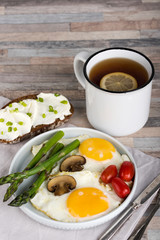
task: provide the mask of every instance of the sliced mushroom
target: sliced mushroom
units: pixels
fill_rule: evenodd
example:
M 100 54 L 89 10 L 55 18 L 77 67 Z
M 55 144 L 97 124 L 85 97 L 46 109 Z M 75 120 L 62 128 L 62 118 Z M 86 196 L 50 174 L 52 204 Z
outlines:
M 61 175 L 63 176 L 57 176 L 51 179 L 48 183 L 48 189 L 50 192 L 54 192 L 54 195 L 59 196 L 60 196 L 66 193 L 70 192 L 70 190 L 73 190 L 76 186 L 76 180 L 71 176 L 65 175 Z
M 86 163 L 86 159 L 83 156 L 79 155 L 72 155 L 74 156 L 70 156 L 63 161 L 60 166 L 60 171 L 64 171 L 71 172 L 81 171 L 83 169 L 83 165 Z

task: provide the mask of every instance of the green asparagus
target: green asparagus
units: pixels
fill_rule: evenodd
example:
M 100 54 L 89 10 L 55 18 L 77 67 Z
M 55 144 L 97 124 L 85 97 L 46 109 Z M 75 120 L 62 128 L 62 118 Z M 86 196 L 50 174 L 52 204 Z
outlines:
M 63 131 L 59 131 L 55 133 L 44 145 L 29 163 L 25 169 L 26 170 L 30 169 L 36 165 L 40 160 L 42 157 L 46 155 L 48 151 L 52 148 L 54 144 L 60 140 L 64 135 L 64 133 Z M 8 188 L 5 194 L 3 201 L 7 201 L 17 190 L 19 186 L 23 181 L 23 179 L 12 182 L 11 184 Z
M 35 174 L 45 170 L 52 164 L 54 165 L 54 164 L 66 155 L 76 148 L 80 145 L 80 141 L 77 139 L 75 140 L 66 146 L 60 151 L 53 156 L 46 160 L 42 162 L 41 162 L 35 167 L 28 170 L 22 171 L 24 172 L 19 172 L 8 175 L 4 177 L 0 178 L 0 183 L 1 185 L 7 183 L 11 183 L 17 180 L 24 179 L 25 179 Z
M 64 136 L 64 132 L 63 131 L 59 131 L 55 133 L 44 145 L 34 157 L 30 162 L 25 169 L 26 170 L 30 169 L 36 165 L 42 157 L 44 157 L 47 153 L 53 146 L 56 143 Z
M 48 176 L 48 175 L 51 171 L 53 167 L 53 165 L 51 165 L 46 169 L 48 174 L 46 174 L 46 171 L 41 172 L 39 176 L 35 182 L 30 186 L 28 190 L 22 193 L 15 198 L 9 205 L 10 206 L 18 207 L 26 203 L 32 198 L 35 196 L 38 190 L 41 185 L 45 180 Z M 57 145 L 56 145 L 51 153 L 50 157 L 52 156 L 64 147 L 65 146 L 61 143 L 57 143 Z

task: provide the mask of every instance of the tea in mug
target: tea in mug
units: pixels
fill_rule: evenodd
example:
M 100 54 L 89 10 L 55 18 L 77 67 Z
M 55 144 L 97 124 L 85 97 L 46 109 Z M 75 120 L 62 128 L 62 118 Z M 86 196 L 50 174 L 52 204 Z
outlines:
M 133 90 L 141 87 L 148 81 L 149 77 L 147 71 L 142 65 L 135 61 L 129 59 L 123 58 L 110 58 L 112 59 L 107 59 L 100 62 L 93 66 L 93 67 L 90 72 L 89 77 L 90 81 L 101 88 L 103 88 L 110 91 L 117 92 L 123 92 Z

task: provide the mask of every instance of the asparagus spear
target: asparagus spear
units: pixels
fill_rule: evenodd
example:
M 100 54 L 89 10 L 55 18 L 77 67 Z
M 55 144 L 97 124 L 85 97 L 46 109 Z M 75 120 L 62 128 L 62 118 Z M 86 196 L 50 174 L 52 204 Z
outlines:
M 19 179 L 21 180 L 14 181 L 8 188 L 4 197 L 3 201 L 7 201 L 11 196 L 12 194 L 13 196 L 14 192 L 16 192 L 19 186 L 23 181 L 23 179 Z M 49 156 L 50 157 L 54 155 L 54 154 L 60 150 L 61 150 L 64 145 L 61 143 L 57 143 L 54 147 L 52 151 Z
M 64 136 L 64 132 L 63 131 L 59 131 L 55 133 L 44 145 L 29 163 L 26 167 L 25 170 L 31 169 L 33 167 L 39 162 L 42 157 L 46 155 L 46 154 L 51 148 L 54 144 Z M 19 186 L 23 181 L 23 179 L 12 182 L 12 183 L 8 188 L 4 197 L 3 201 L 7 201 L 17 190 Z
M 63 131 L 59 131 L 55 133 L 44 145 L 29 163 L 25 169 L 26 170 L 30 169 L 36 165 L 42 157 L 44 157 L 48 151 L 52 148 L 54 144 L 58 142 L 64 135 L 64 132 Z
M 79 146 L 80 142 L 77 138 L 76 140 L 75 140 L 66 146 L 60 151 L 53 156 L 46 160 L 42 162 L 41 162 L 35 167 L 28 170 L 22 171 L 24 172 L 19 172 L 8 175 L 1 178 L 0 179 L 0 183 L 1 185 L 7 183 L 11 183 L 17 180 L 24 179 L 25 179 L 35 174 L 45 170 L 52 164 L 53 165 L 62 158 L 73 150 Z
M 50 165 L 46 170 L 46 171 L 42 171 L 36 181 L 30 186 L 28 190 L 24 192 L 19 195 L 10 203 L 8 204 L 11 206 L 18 207 L 26 203 L 32 198 L 35 196 L 38 190 L 41 185 L 45 180 L 48 176 L 46 173 L 47 170 L 47 173 L 50 173 L 52 169 L 53 165 Z M 65 146 L 61 143 L 57 143 L 50 155 L 50 157 L 52 156 L 64 147 Z

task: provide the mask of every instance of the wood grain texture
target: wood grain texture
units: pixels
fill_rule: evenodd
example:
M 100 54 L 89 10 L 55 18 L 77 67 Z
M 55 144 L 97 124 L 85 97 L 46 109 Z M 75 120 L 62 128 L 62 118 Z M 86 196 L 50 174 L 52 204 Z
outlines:
M 5 7 L 0 7 L 0 15 L 4 15 L 5 11 Z
M 101 21 L 103 20 L 102 16 L 103 17 L 102 13 L 83 13 L 79 14 L 71 13 L 64 13 L 58 14 L 60 13 L 56 13 L 54 14 L 27 14 L 5 15 L 0 16 L 0 24 L 27 24 L 44 23 L 63 23 L 79 21 L 82 22 L 91 21 L 92 22 L 99 20 L 97 21 Z
M 75 109 L 75 112 L 69 123 L 83 127 L 92 127 L 86 118 L 85 95 L 84 90 L 77 81 L 73 69 L 73 61 L 76 54 L 83 50 L 87 51 L 91 54 L 103 48 L 122 47 L 132 48 L 141 52 L 149 57 L 153 63 L 155 68 L 155 74 L 153 82 L 151 105 L 149 119 L 143 128 L 134 134 L 124 137 L 117 137 L 118 140 L 127 146 L 136 148 L 155 157 L 160 157 L 160 0 L 106 0 L 91 0 L 89 1 L 69 0 L 58 1 L 48 0 L 39 1 L 35 0 L 0 0 L 0 95 L 12 99 L 28 94 L 36 94 L 40 92 L 58 92 L 66 96 L 72 103 Z M 142 239 L 145 240 L 156 240 L 160 233 L 160 216 L 156 215 L 149 225 Z
M 71 31 L 76 31 L 76 32 L 80 31 L 84 32 L 100 31 L 107 31 L 126 30 L 134 30 L 151 29 L 159 29 L 160 25 L 160 21 L 157 19 L 153 19 L 153 20 L 150 21 L 150 20 L 135 21 L 131 20 L 127 21 L 128 20 L 122 20 L 116 21 L 118 20 L 110 21 L 103 21 L 102 23 L 98 22 L 92 23 L 71 23 Z
M 54 32 L 48 33 L 48 32 L 44 34 L 44 33 L 39 32 L 31 33 L 0 33 L 0 40 L 1 42 L 6 41 L 15 41 L 13 42 L 20 41 L 30 41 L 38 41 L 40 38 L 42 42 L 43 41 L 65 41 L 65 40 L 69 41 L 84 40 L 88 40 L 88 42 L 91 38 L 93 40 L 106 39 L 116 39 L 118 35 L 119 40 L 120 39 L 128 39 L 132 38 L 139 39 L 140 37 L 140 32 L 136 30 L 131 30 L 133 31 L 111 31 L 99 32 L 97 31 L 84 33 L 82 32 L 56 32 L 56 35 Z
M 20 33 L 27 32 L 25 33 L 44 32 L 42 33 L 49 32 L 68 31 L 70 30 L 69 23 L 53 23 L 45 24 L 41 23 L 43 24 L 16 24 L 18 25 L 12 24 L 0 24 L 0 33 L 15 33 L 15 32 Z

